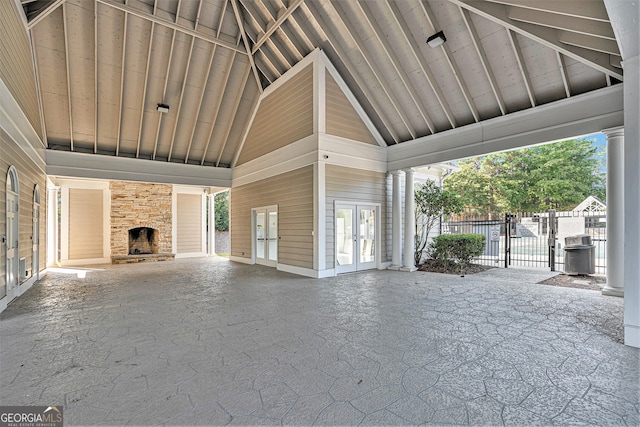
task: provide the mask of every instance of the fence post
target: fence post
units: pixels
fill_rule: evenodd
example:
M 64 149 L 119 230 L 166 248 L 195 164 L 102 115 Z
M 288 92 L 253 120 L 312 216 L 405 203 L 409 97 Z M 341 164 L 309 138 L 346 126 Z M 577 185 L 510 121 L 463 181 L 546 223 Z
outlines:
M 506 212 L 505 217 L 505 263 L 504 267 L 507 269 L 510 263 L 510 232 L 511 214 Z
M 548 209 L 548 235 L 549 257 L 549 265 L 551 271 L 555 271 L 555 259 L 556 239 L 556 235 L 557 231 L 556 226 L 556 211 L 553 209 Z

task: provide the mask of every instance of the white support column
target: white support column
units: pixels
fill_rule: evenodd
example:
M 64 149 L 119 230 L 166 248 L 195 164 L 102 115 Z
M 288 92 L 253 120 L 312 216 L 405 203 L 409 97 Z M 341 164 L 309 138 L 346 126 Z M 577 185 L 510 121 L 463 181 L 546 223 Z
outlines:
M 601 292 L 605 295 L 622 297 L 624 293 L 624 179 L 624 128 L 607 129 L 603 131 L 607 138 L 607 172 L 606 193 L 607 215 L 607 239 L 606 243 L 607 263 L 607 284 Z
M 405 200 L 404 243 L 404 254 L 402 271 L 416 271 L 414 260 L 415 246 L 415 237 L 414 186 L 414 177 L 415 169 L 409 168 L 404 170 L 405 174 Z
M 389 269 L 394 270 L 399 270 L 402 265 L 401 244 L 402 222 L 401 214 L 402 210 L 401 188 L 400 181 L 402 172 L 400 170 L 392 171 L 392 181 L 393 185 L 392 190 L 392 262 Z
M 208 206 L 208 210 L 209 214 L 208 219 L 209 228 L 208 233 L 209 244 L 207 249 L 208 251 L 208 256 L 216 256 L 215 241 L 215 194 L 208 194 L 207 197 Z
M 625 345 L 640 347 L 640 183 L 640 126 L 638 118 L 640 117 L 640 58 L 637 54 L 631 58 L 624 58 L 624 70 L 625 74 L 624 91 L 625 140 L 624 149 L 624 232 L 625 236 L 624 249 L 624 288 L 625 292 L 624 303 Z M 636 26 L 635 35 L 638 31 Z
M 46 263 L 47 267 L 52 266 L 56 266 L 58 262 L 58 191 L 59 187 L 48 187 L 47 208 L 47 259 Z

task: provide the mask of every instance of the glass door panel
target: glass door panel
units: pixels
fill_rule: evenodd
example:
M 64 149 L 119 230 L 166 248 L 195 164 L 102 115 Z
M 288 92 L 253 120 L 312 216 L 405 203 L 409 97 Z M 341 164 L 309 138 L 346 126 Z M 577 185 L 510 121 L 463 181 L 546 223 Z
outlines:
M 278 215 L 277 211 L 272 210 L 268 209 L 268 222 L 267 233 L 268 243 L 267 254 L 268 252 L 267 261 L 268 265 L 275 266 L 277 262 L 278 258 Z
M 375 209 L 367 207 L 363 208 L 359 207 L 359 220 L 360 236 L 359 238 L 360 248 L 359 252 L 360 256 L 359 263 L 362 264 L 375 263 L 376 258 L 375 247 Z
M 256 231 L 255 229 L 256 241 L 256 263 L 266 265 L 266 247 L 265 222 L 266 212 L 263 210 L 256 210 L 255 217 L 255 223 Z

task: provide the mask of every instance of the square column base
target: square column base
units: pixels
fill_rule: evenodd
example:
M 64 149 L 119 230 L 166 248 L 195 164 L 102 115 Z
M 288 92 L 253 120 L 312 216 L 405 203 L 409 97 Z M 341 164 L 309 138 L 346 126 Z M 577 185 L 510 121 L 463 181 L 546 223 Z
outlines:
M 606 296 L 624 297 L 624 288 L 617 288 L 605 286 L 602 290 L 602 294 Z
M 625 324 L 624 329 L 624 344 L 633 347 L 640 348 L 640 327 L 633 325 Z
M 404 267 L 404 266 L 399 269 L 399 270 L 405 272 L 412 272 L 417 271 L 417 268 L 415 267 Z
M 387 267 L 388 270 L 399 271 L 401 270 L 401 266 L 399 265 L 389 265 L 391 266 Z

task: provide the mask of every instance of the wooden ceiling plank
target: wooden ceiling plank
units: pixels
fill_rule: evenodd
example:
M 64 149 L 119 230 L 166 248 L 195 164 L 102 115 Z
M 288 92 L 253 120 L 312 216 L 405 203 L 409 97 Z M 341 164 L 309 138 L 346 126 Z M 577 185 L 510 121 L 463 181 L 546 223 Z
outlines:
M 188 54 L 185 72 L 185 76 L 183 80 L 176 115 L 176 119 L 174 124 L 168 156 L 167 161 L 170 162 L 172 157 L 173 148 L 174 146 L 176 133 L 178 125 L 180 118 L 181 109 L 184 98 L 185 91 L 187 83 L 189 79 L 189 73 L 193 51 L 194 45 L 196 38 L 192 36 L 191 40 L 189 52 Z
M 247 55 L 260 93 L 262 93 L 263 89 L 258 72 L 247 38 L 239 8 L 236 0 L 230 0 L 231 2 L 234 13 L 239 30 L 242 36 L 243 42 L 245 49 Z
M 65 52 L 65 59 L 67 84 L 68 106 L 69 123 L 70 143 L 70 147 L 71 151 L 74 151 L 74 146 L 73 129 L 71 88 L 70 70 L 69 51 L 69 46 L 67 26 L 66 7 L 66 3 L 62 3 L 62 17 L 63 29 Z
M 211 127 L 209 131 L 207 140 L 200 163 L 202 165 L 204 164 L 211 140 L 217 119 L 218 114 L 220 109 L 229 80 L 234 62 L 235 62 L 235 53 L 232 53 L 226 70 L 225 71 L 225 78 L 224 82 L 222 86 L 222 92 L 217 98 L 218 100 L 213 113 L 212 118 L 212 122 Z
M 165 75 L 164 86 L 162 94 L 164 104 L 164 98 L 166 94 L 169 78 L 170 68 L 171 70 L 171 64 L 174 48 L 176 36 L 176 30 L 172 30 L 172 38 L 169 56 Z M 160 131 L 162 120 L 164 113 L 159 113 L 158 124 L 157 124 L 155 140 L 154 147 L 152 155 L 152 160 L 155 160 L 156 157 Z
M 444 51 L 444 56 L 451 69 L 460 89 L 471 112 L 476 123 L 480 120 L 479 114 L 469 90 L 455 59 L 447 43 L 443 43 L 440 47 Z M 435 32 L 437 28 L 440 28 L 437 23 L 435 15 L 428 3 L 424 0 L 419 2 L 422 7 L 422 9 Z
M 231 43 L 209 35 L 205 33 L 199 32 L 192 29 L 168 20 L 121 3 L 118 3 L 113 0 L 94 0 L 100 3 L 104 4 L 116 9 L 126 12 L 141 18 L 149 20 L 157 24 L 165 26 L 175 31 L 178 31 L 211 43 L 217 44 L 228 49 L 241 53 L 247 54 L 246 50 L 240 48 Z
M 345 27 L 353 40 L 358 51 L 364 59 L 366 63 L 371 70 L 378 83 L 403 123 L 413 140 L 417 136 L 416 132 L 411 123 L 393 89 L 389 87 L 380 69 L 364 48 L 364 42 L 357 31 L 353 31 L 353 26 L 348 16 L 341 6 L 337 6 L 330 1 L 325 4 L 331 5 L 338 15 L 341 22 Z
M 402 82 L 410 96 L 414 104 L 417 108 L 432 134 L 435 133 L 435 127 L 423 103 L 420 101 L 419 96 L 409 77 L 401 64 L 400 60 L 395 53 L 388 39 L 384 36 L 384 32 L 370 10 L 368 5 L 361 2 L 356 2 L 366 21 L 373 31 L 377 39 L 381 44 L 388 59 L 396 71 L 399 75 Z
M 499 4 L 486 1 L 482 2 L 467 0 L 448 0 L 451 2 L 475 13 L 510 30 L 522 35 L 587 65 L 601 72 L 608 74 L 617 79 L 622 81 L 623 77 L 619 70 L 610 65 L 608 56 L 604 53 L 577 47 L 559 41 L 557 31 L 551 28 L 516 21 L 508 18 L 506 8 L 503 4 Z M 570 6 L 574 9 L 579 9 L 576 5 L 582 2 L 570 2 L 554 1 L 550 3 L 564 4 L 563 8 Z
M 457 124 L 456 120 L 447 102 L 445 97 L 436 81 L 434 76 L 421 52 L 415 40 L 411 35 L 407 33 L 408 26 L 396 4 L 388 0 L 383 2 L 392 10 L 390 15 L 394 20 L 405 40 L 410 47 L 414 57 L 420 66 L 420 70 L 426 79 L 434 93 L 436 98 L 447 118 L 452 128 L 456 128 Z
M 516 57 L 523 80 L 530 100 L 531 106 L 535 107 L 537 104 L 530 77 L 529 76 L 522 52 L 518 42 L 517 41 L 515 33 L 509 29 L 506 29 L 511 44 Z
M 500 91 L 498 83 L 492 70 L 490 64 L 480 40 L 480 38 L 474 25 L 468 10 L 458 7 L 461 13 L 466 26 L 471 35 L 471 38 L 486 75 L 490 83 L 493 92 L 502 114 L 504 116 L 507 112 L 504 100 Z
M 246 86 L 250 70 L 250 67 L 246 67 L 246 69 L 243 76 L 242 83 L 239 87 L 239 91 L 236 96 L 234 105 L 232 109 L 231 119 L 227 124 L 224 136 L 222 140 L 223 142 L 218 157 L 216 161 L 216 167 L 218 167 L 226 145 L 229 136 L 234 122 L 237 115 L 239 106 L 242 99 L 242 94 Z
M 216 49 L 216 45 L 212 45 L 212 49 L 208 63 L 206 75 L 198 103 L 196 118 L 193 124 L 185 157 L 185 164 L 188 163 L 189 156 L 193 141 L 194 136 L 201 110 L 205 92 L 206 92 L 207 83 L 209 79 L 211 72 L 212 64 Z
M 148 51 L 146 63 L 145 75 L 143 91 L 141 104 L 140 109 L 141 111 L 139 121 L 139 129 L 137 141 L 136 158 L 139 158 L 140 149 L 142 133 L 144 113 L 149 73 L 150 63 L 151 56 L 154 36 L 155 23 L 151 22 L 150 38 L 148 47 Z M 217 45 L 213 45 L 214 47 Z
M 374 112 L 380 119 L 396 145 L 401 139 L 385 117 L 380 113 L 381 109 L 378 103 L 375 99 L 360 75 L 354 68 L 350 61 L 347 60 L 348 56 L 337 40 L 333 36 L 330 32 L 323 30 L 329 28 L 323 17 L 317 9 L 315 4 L 312 2 L 310 3 L 304 3 L 304 7 L 308 10 L 310 15 L 315 19 L 319 26 L 323 31 L 328 42 L 329 42 L 341 61 L 345 66 L 359 88 L 373 108 Z M 305 25 L 302 22 L 298 25 Z

